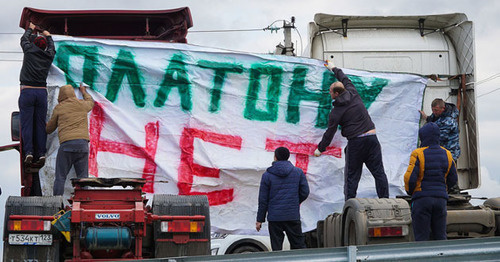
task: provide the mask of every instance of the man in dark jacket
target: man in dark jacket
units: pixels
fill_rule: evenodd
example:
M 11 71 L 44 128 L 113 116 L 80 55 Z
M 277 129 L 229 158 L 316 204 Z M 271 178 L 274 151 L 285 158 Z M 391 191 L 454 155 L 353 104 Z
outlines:
M 459 135 L 459 131 L 457 119 L 458 119 L 459 112 L 457 108 L 454 104 L 446 103 L 443 99 L 437 98 L 432 101 L 431 106 L 433 112 L 429 117 L 422 111 L 420 111 L 422 118 L 426 120 L 426 124 L 432 122 L 436 123 L 440 130 L 439 144 L 451 152 L 454 160 L 455 164 L 460 154 Z
M 447 210 L 446 206 L 448 197 L 447 189 L 453 187 L 457 182 L 457 173 L 451 152 L 439 145 L 440 130 L 436 124 L 431 122 L 423 126 L 419 131 L 419 135 L 421 142 L 421 147 L 412 152 L 409 165 L 404 177 L 405 184 L 405 188 L 408 194 L 412 196 L 412 221 L 413 229 L 416 241 L 425 241 L 431 239 L 431 231 L 435 240 L 446 240 L 446 222 Z
M 54 43 L 49 32 L 45 30 L 42 32 L 43 36 L 32 35 L 36 27 L 31 21 L 29 27 L 25 32 L 21 38 L 21 45 L 24 55 L 22 68 L 20 74 L 20 83 L 21 91 L 18 103 L 19 103 L 21 126 L 22 145 L 26 163 L 30 164 L 34 158 L 38 158 L 38 164 L 43 165 L 45 161 L 46 145 L 46 134 L 45 129 L 46 125 L 47 103 L 47 96 L 46 81 L 50 67 L 55 55 L 55 50 Z
M 268 226 L 271 242 L 272 251 L 282 250 L 284 238 L 284 232 L 286 232 L 292 250 L 295 249 L 305 248 L 305 239 L 302 233 L 300 217 L 300 204 L 309 196 L 309 187 L 305 176 L 302 170 L 294 166 L 288 160 L 290 153 L 288 149 L 284 147 L 280 147 L 275 150 L 274 162 L 263 175 L 260 183 L 259 198 L 256 227 L 259 232 L 267 214 Z
M 363 162 L 375 178 L 376 191 L 379 198 L 389 198 L 388 183 L 382 160 L 381 147 L 376 135 L 375 126 L 370 117 L 367 110 L 362 101 L 360 96 L 349 78 L 338 68 L 333 66 L 331 62 L 327 61 L 326 67 L 333 72 L 338 80 L 330 86 L 330 94 L 333 101 L 333 107 L 329 115 L 329 120 L 328 127 L 323 136 L 322 139 L 314 153 L 315 156 L 319 156 L 324 152 L 331 142 L 336 132 L 339 125 L 341 126 L 341 133 L 348 141 L 345 151 L 344 190 L 345 200 L 356 197 L 358 185 L 362 172 Z

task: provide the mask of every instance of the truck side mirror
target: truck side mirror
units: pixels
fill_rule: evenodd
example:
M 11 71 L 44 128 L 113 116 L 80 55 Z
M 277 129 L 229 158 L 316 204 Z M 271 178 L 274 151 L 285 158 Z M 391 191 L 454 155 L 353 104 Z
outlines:
M 20 141 L 20 135 L 21 137 L 20 128 L 20 114 L 18 111 L 14 111 L 11 115 L 11 137 L 12 141 Z

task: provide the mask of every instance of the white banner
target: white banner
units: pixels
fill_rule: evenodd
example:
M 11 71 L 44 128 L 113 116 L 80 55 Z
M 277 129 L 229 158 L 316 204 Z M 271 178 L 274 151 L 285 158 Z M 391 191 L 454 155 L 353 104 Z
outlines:
M 59 86 L 72 83 L 86 82 L 94 89 L 89 91 L 97 103 L 89 116 L 90 140 L 89 172 L 91 176 L 147 178 L 148 182 L 143 190 L 149 194 L 205 194 L 209 197 L 212 229 L 220 232 L 255 233 L 258 190 L 261 176 L 273 161 L 273 152 L 276 147 L 287 146 L 291 152 L 290 161 L 305 171 L 311 191 L 309 198 L 300 206 L 304 231 L 315 229 L 317 221 L 336 211 L 340 211 L 343 205 L 343 190 L 344 148 L 346 141 L 338 131 L 326 153 L 316 158 L 313 153 L 326 127 L 331 104 L 328 89 L 334 78 L 319 60 L 294 57 L 242 53 L 183 44 L 84 39 L 56 36 L 55 40 L 57 53 L 49 78 L 49 116 L 57 102 Z M 382 147 L 384 165 L 389 181 L 391 198 L 403 193 L 403 175 L 407 167 L 411 151 L 416 148 L 419 116 L 426 79 L 413 75 L 363 72 L 345 69 L 361 95 L 375 124 Z M 48 138 L 48 159 L 41 175 L 44 195 L 52 194 L 56 154 L 59 145 L 56 133 Z M 358 191 L 358 197 L 376 197 L 373 177 L 365 167 Z

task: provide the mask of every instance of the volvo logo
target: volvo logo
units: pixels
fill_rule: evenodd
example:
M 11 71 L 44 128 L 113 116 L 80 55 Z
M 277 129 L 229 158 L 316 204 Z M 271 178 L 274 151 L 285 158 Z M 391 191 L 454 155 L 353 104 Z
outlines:
M 95 218 L 98 219 L 120 219 L 120 214 L 95 214 Z

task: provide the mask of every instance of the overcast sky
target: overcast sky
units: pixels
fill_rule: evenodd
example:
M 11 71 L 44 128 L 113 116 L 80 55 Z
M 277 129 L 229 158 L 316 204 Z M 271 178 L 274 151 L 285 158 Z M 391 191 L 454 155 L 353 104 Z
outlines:
M 279 0 L 269 1 L 254 0 L 248 1 L 215 0 L 153 1 L 114 1 L 110 0 L 60 1 L 56 0 L 28 1 L 2 1 L 0 20 L 0 111 L 0 145 L 10 144 L 10 113 L 19 109 L 17 105 L 19 93 L 19 73 L 22 56 L 19 39 L 23 30 L 18 27 L 23 7 L 58 10 L 105 9 L 145 9 L 152 10 L 178 8 L 186 6 L 190 8 L 194 25 L 189 31 L 233 29 L 253 29 L 266 27 L 277 20 L 289 19 L 295 15 L 297 28 L 304 44 L 307 40 L 307 24 L 312 21 L 315 13 L 351 15 L 421 15 L 451 13 L 465 13 L 475 25 L 476 53 L 476 80 L 479 81 L 500 73 L 500 52 L 496 51 L 500 44 L 500 1 L 486 0 L 477 1 L 451 0 L 442 1 L 434 0 L 415 1 L 411 0 L 386 1 L 366 0 L 335 1 L 297 0 L 283 1 Z M 500 187 L 500 163 L 498 153 L 500 142 L 498 135 L 500 128 L 500 90 L 493 91 L 500 87 L 500 78 L 494 78 L 475 87 L 477 95 L 486 94 L 477 98 L 480 141 L 480 158 L 482 177 L 482 185 L 480 189 L 471 191 L 474 196 L 498 196 Z M 268 31 L 253 31 L 248 32 L 216 33 L 188 33 L 188 43 L 249 52 L 270 52 L 283 38 L 282 30 L 275 34 Z M 20 195 L 19 155 L 16 151 L 0 152 L 0 162 L 2 170 L 0 206 L 2 210 L 0 224 L 3 228 L 3 211 L 7 195 Z M 299 35 L 295 32 L 291 35 L 299 50 L 301 48 Z M 280 26 L 283 22 L 278 22 L 275 26 Z

